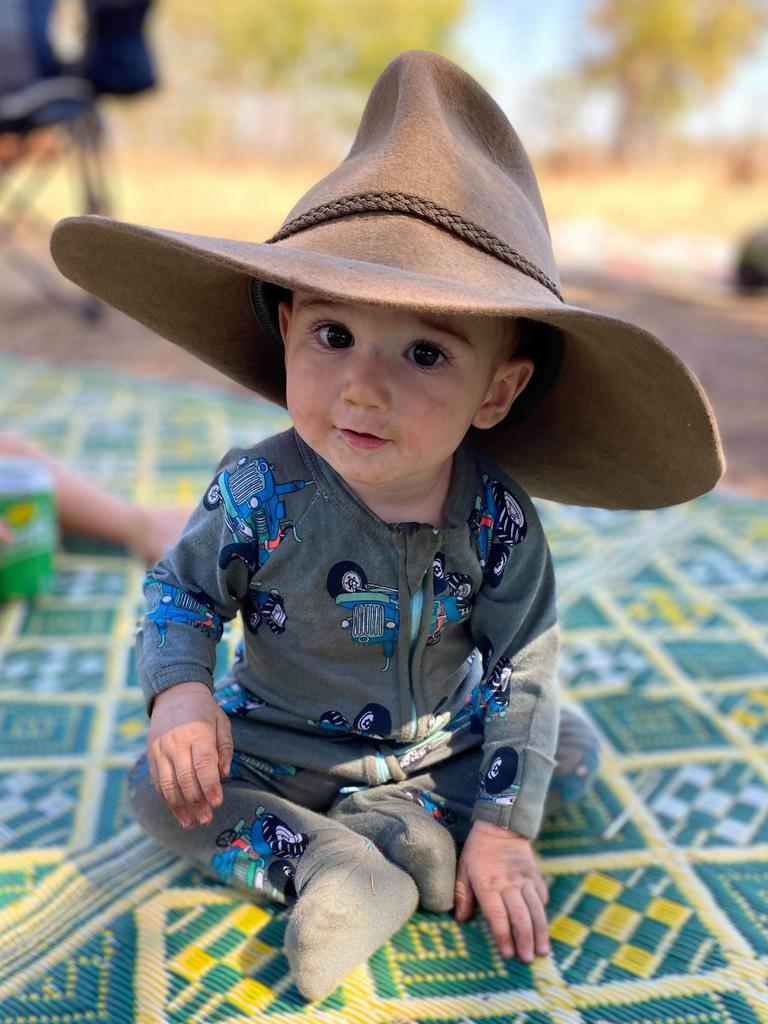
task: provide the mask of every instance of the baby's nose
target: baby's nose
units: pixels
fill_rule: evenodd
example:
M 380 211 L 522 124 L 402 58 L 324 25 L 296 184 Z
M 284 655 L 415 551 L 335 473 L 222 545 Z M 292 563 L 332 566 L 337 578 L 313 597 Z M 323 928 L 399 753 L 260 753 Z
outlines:
M 391 387 L 388 372 L 382 362 L 372 358 L 365 357 L 355 361 L 354 365 L 348 368 L 343 385 L 342 396 L 349 404 L 369 406 L 384 410 L 390 406 Z

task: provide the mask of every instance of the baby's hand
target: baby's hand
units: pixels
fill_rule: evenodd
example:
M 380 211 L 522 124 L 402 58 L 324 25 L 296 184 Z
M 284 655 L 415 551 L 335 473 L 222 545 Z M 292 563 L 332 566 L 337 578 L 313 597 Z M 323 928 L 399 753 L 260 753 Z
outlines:
M 462 922 L 470 918 L 475 897 L 489 925 L 500 953 L 507 958 L 516 955 L 529 964 L 535 955 L 549 954 L 548 928 L 544 907 L 548 900 L 548 892 L 540 874 L 529 840 L 499 826 L 476 820 L 469 834 L 458 864 L 455 893 L 456 919 Z
M 176 685 L 155 696 L 147 742 L 147 756 L 151 779 L 184 829 L 193 828 L 196 819 L 202 825 L 208 825 L 212 819 L 212 807 L 220 806 L 223 800 L 220 778 L 229 776 L 233 747 L 230 724 L 226 715 L 216 703 L 207 687 L 201 682 L 189 682 Z

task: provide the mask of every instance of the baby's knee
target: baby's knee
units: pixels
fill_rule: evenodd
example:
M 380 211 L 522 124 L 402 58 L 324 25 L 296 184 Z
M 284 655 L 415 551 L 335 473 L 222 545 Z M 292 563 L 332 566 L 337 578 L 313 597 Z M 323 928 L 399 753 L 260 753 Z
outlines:
M 561 711 L 560 725 L 556 755 L 556 762 L 551 785 L 551 797 L 557 796 L 558 801 L 573 801 L 581 799 L 591 787 L 598 772 L 602 742 L 597 731 L 590 721 L 573 707 L 564 705 Z
M 151 778 L 146 751 L 137 758 L 129 772 L 127 787 L 128 807 L 135 820 L 147 831 L 156 835 L 158 831 L 158 826 L 162 821 L 163 833 L 167 830 L 169 816 L 173 817 L 161 795 L 157 790 Z

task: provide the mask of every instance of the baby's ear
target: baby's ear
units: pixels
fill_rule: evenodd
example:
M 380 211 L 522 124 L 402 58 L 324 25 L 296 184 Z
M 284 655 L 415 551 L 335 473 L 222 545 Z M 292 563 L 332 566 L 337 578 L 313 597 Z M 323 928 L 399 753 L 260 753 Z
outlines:
M 280 332 L 285 343 L 292 314 L 292 297 L 280 301 L 277 308 L 278 314 L 278 321 Z
M 533 373 L 533 359 L 523 356 L 511 356 L 497 368 L 484 400 L 472 421 L 472 425 L 481 429 L 491 428 L 504 419 L 516 398 L 529 382 Z

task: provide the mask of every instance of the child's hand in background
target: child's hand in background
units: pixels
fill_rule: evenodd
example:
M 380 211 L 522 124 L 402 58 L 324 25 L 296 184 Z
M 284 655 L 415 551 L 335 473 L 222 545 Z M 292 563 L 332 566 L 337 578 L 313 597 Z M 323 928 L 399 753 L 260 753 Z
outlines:
M 0 545 L 5 545 L 10 544 L 13 540 L 13 532 L 4 519 L 0 519 Z
M 223 800 L 220 778 L 229 776 L 233 745 L 229 720 L 213 698 L 208 688 L 202 682 L 185 682 L 161 692 L 154 700 L 147 742 L 147 757 L 152 780 L 183 828 L 192 828 L 196 820 L 202 825 L 208 825 L 212 818 L 212 807 L 220 806 Z
M 463 922 L 470 917 L 476 899 L 491 929 L 499 951 L 507 958 L 516 955 L 527 964 L 533 960 L 534 954 L 545 955 L 549 952 L 548 927 L 544 908 L 548 899 L 548 893 L 528 839 L 494 824 L 482 821 L 475 821 L 463 849 L 457 869 L 455 896 L 456 919 Z

